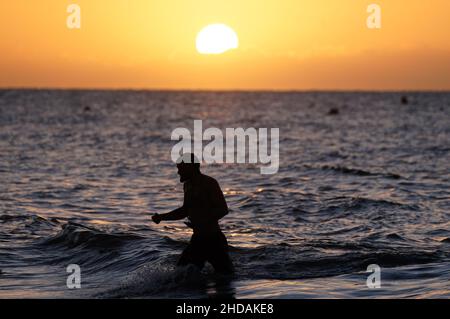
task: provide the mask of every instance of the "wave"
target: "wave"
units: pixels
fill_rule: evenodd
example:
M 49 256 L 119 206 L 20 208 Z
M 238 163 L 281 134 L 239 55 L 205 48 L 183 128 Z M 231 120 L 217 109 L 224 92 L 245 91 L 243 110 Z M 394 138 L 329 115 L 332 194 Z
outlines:
M 399 202 L 390 200 L 382 199 L 377 199 L 362 197 L 351 197 L 346 204 L 347 208 L 356 209 L 362 209 L 374 206 L 381 207 L 392 207 L 390 208 L 397 207 L 406 208 L 416 210 L 419 208 L 417 205 L 412 205 Z
M 241 276 L 253 279 L 298 279 L 333 276 L 350 273 L 365 271 L 368 265 L 375 264 L 388 268 L 416 264 L 425 264 L 440 260 L 445 253 L 438 250 L 434 251 L 420 250 L 408 248 L 400 249 L 378 248 L 363 244 L 350 244 L 340 245 L 336 243 L 332 246 L 344 249 L 339 253 L 324 254 L 321 249 L 330 248 L 330 243 L 310 245 L 308 248 L 301 246 L 279 245 L 266 246 L 250 249 L 239 249 L 232 254 L 235 265 Z
M 377 249 L 368 245 L 354 243 L 324 242 L 318 242 L 307 245 L 290 245 L 286 243 L 275 245 L 267 245 L 254 248 L 231 247 L 231 256 L 237 272 L 226 280 L 265 280 L 269 279 L 280 280 L 296 280 L 327 277 L 355 273 L 365 272 L 369 264 L 377 264 L 382 268 L 433 263 L 441 258 L 444 252 L 408 249 L 399 250 L 386 248 L 382 249 Z M 151 263 L 145 262 L 137 269 L 130 272 L 117 283 L 95 296 L 99 298 L 128 298 L 148 296 L 157 297 L 171 296 L 175 295 L 192 297 L 193 291 L 206 290 L 218 277 L 208 265 L 202 272 L 192 266 L 182 267 L 175 267 L 175 255 L 161 257 Z M 340 253 L 323 254 L 323 249 L 332 247 L 346 248 Z
M 0 215 L 0 222 L 5 223 L 17 222 L 24 223 L 35 223 L 52 224 L 59 223 L 57 219 L 55 218 L 50 218 L 48 219 L 38 215 L 32 214 L 27 215 L 25 214 L 9 215 L 11 214 L 2 214 L 4 215 Z
M 388 209 L 386 208 L 395 209 L 406 209 L 415 211 L 420 210 L 418 206 L 385 199 L 379 199 L 363 197 L 339 197 L 331 200 L 332 203 L 336 201 L 341 202 L 337 205 L 330 205 L 323 209 L 324 212 L 329 211 L 333 211 L 343 209 L 347 211 L 361 211 L 368 210 L 372 208 L 382 209 L 381 208 Z
M 41 216 L 33 214 L 28 215 L 24 214 L 13 215 L 9 214 L 0 215 L 0 226 L 0 237 L 6 240 L 17 242 L 29 238 L 33 238 L 36 236 L 44 236 L 60 225 L 59 221 L 55 218 L 45 218 Z
M 404 178 L 401 175 L 393 173 L 387 172 L 374 172 L 356 168 L 352 168 L 344 166 L 334 165 L 327 165 L 317 166 L 319 167 L 308 165 L 304 165 L 305 168 L 312 169 L 330 170 L 336 172 L 344 174 L 347 174 L 359 176 L 380 176 L 391 179 L 400 179 Z
M 336 197 L 328 200 L 317 208 L 312 209 L 307 206 L 300 205 L 289 209 L 290 213 L 295 216 L 295 221 L 303 223 L 306 222 L 319 223 L 339 217 L 342 218 L 346 217 L 351 218 L 356 214 L 368 216 L 366 217 L 373 221 L 379 219 L 383 219 L 388 218 L 391 214 L 397 215 L 400 210 L 411 212 L 411 211 L 415 212 L 420 211 L 420 206 L 413 204 L 403 203 L 396 201 L 363 197 Z
M 76 263 L 81 265 L 86 275 L 95 276 L 98 283 L 106 283 L 96 297 L 103 298 L 115 298 L 149 296 L 173 296 L 174 290 L 182 293 L 187 290 L 186 296 L 192 296 L 192 288 L 203 290 L 209 286 L 213 273 L 210 265 L 200 272 L 191 267 L 175 268 L 176 260 L 186 244 L 185 241 L 163 236 L 149 236 L 137 235 L 130 231 L 116 232 L 105 231 L 70 221 L 66 223 L 52 221 L 36 215 L 0 215 L 0 221 L 6 223 L 16 221 L 28 223 L 36 221 L 42 225 L 52 225 L 52 232 L 46 235 L 33 247 L 42 252 L 37 259 L 34 251 L 23 250 L 22 253 L 30 254 L 23 262 L 29 265 L 32 259 L 41 265 L 65 265 Z M 359 241 L 342 241 L 323 237 L 331 234 L 325 234 L 315 237 L 320 239 L 306 240 L 294 245 L 286 243 L 249 248 L 230 246 L 230 252 L 236 271 L 234 278 L 241 280 L 270 279 L 285 280 L 327 277 L 360 272 L 364 272 L 369 264 L 377 264 L 383 268 L 432 263 L 450 257 L 446 250 L 448 238 L 443 239 L 440 248 L 432 249 L 420 245 L 395 232 L 381 232 Z M 396 206 L 401 204 L 393 202 L 368 199 L 339 198 L 348 204 L 357 206 L 378 205 Z M 350 227 L 335 230 L 333 235 L 364 232 L 364 226 Z M 9 258 L 5 255 L 0 259 Z M 62 228 L 55 233 L 56 228 Z
M 174 267 L 168 264 L 160 263 L 154 263 L 152 264 L 146 264 L 129 274 L 117 284 L 103 292 L 98 293 L 95 297 L 102 298 L 126 298 L 144 296 L 164 296 L 165 292 L 173 295 L 174 291 L 187 290 L 202 288 L 206 288 L 208 275 L 198 270 L 195 266 L 191 265 L 183 267 Z
M 83 225 L 72 222 L 69 221 L 67 224 L 62 225 L 62 231 L 50 238 L 44 240 L 41 244 L 46 245 L 63 245 L 69 247 L 76 247 L 80 246 L 89 248 L 90 247 L 105 248 L 118 246 L 132 240 L 142 239 L 143 237 L 134 234 L 126 233 L 108 233 Z

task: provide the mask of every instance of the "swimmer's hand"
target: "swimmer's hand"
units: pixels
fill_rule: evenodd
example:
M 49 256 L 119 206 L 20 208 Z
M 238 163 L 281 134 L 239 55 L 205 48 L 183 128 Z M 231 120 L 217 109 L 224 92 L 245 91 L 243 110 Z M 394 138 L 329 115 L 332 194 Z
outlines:
M 158 213 L 155 213 L 152 217 L 153 222 L 156 222 L 154 223 L 159 224 L 161 222 L 162 218 Z

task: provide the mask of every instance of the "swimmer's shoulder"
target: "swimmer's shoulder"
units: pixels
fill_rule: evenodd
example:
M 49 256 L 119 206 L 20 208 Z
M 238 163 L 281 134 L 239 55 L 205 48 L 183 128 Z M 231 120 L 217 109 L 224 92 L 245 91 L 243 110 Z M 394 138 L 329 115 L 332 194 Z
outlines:
M 202 173 L 202 178 L 203 182 L 206 187 L 214 187 L 218 185 L 219 185 L 216 179 L 210 176 L 206 175 Z

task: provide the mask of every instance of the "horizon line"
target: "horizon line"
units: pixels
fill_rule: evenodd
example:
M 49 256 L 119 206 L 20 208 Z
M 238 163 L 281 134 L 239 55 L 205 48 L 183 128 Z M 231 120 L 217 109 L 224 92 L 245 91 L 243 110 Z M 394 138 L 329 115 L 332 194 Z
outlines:
M 328 88 L 320 89 L 315 88 L 303 89 L 283 89 L 257 88 L 253 89 L 247 88 L 188 88 L 142 87 L 69 87 L 33 86 L 14 86 L 8 87 L 0 87 L 0 91 L 15 90 L 46 91 L 44 90 L 55 91 L 135 91 L 172 92 L 231 92 L 246 92 L 289 93 L 303 93 L 324 92 L 346 93 L 350 92 L 357 93 L 398 93 L 402 92 L 419 93 L 450 93 L 450 89 L 414 89 L 410 88 L 398 89 L 339 89 Z

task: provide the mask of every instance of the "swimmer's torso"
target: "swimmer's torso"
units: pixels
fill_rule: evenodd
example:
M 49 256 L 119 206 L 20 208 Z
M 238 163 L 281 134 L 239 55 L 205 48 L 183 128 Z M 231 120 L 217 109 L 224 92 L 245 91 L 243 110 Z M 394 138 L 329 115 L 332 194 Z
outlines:
M 217 196 L 213 192 L 217 191 L 216 181 L 212 178 L 203 174 L 199 174 L 190 180 L 184 183 L 184 208 L 188 211 L 188 216 L 195 234 L 200 235 L 206 235 L 220 232 L 220 227 L 218 223 L 217 215 L 214 210 L 217 205 L 214 200 Z

